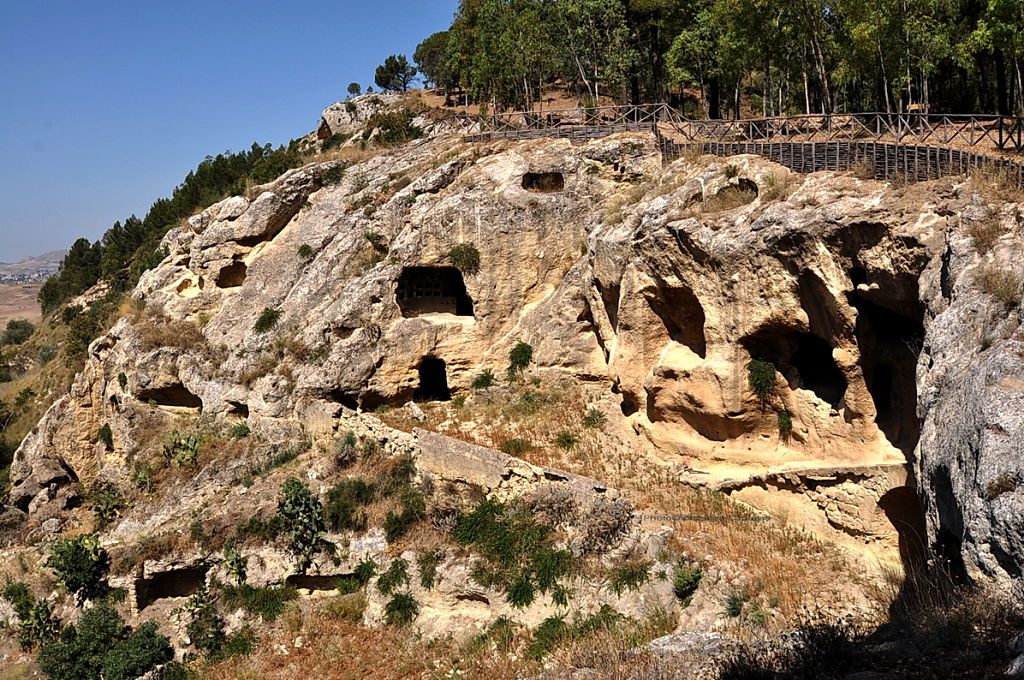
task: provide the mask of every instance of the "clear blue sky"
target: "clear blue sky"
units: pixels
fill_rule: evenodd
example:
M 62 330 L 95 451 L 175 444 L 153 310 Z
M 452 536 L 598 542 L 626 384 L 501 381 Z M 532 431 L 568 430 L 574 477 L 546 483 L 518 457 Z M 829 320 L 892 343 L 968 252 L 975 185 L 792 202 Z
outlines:
M 248 147 L 253 141 L 283 143 L 314 129 L 322 108 L 344 97 L 349 81 L 372 84 L 374 68 L 391 52 L 411 55 L 420 39 L 449 25 L 457 0 L 387 0 L 372 2 L 308 0 L 304 2 L 181 0 L 174 2 L 0 0 L 0 262 L 66 247 L 77 237 L 98 238 L 114 221 L 135 213 L 141 218 L 155 199 L 167 195 L 205 155 Z

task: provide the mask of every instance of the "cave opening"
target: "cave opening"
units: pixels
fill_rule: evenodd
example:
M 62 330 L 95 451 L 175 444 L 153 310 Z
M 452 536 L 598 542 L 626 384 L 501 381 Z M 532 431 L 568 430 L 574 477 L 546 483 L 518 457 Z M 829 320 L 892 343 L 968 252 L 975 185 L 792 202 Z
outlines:
M 304 590 L 321 592 L 326 591 L 335 591 L 338 587 L 341 581 L 346 580 L 345 577 L 301 574 L 294 574 L 286 577 L 286 584 L 293 587 Z
M 249 416 L 249 408 L 247 404 L 243 402 L 229 401 L 228 404 L 228 410 L 227 414 L 230 416 L 234 416 L 243 419 L 247 419 Z
M 419 385 L 414 394 L 414 401 L 451 401 L 451 394 L 447 381 L 446 364 L 443 360 L 436 357 L 427 357 L 422 360 L 418 370 L 419 376 Z
M 199 397 L 191 392 L 181 382 L 161 388 L 140 391 L 136 396 L 140 401 L 154 404 L 158 406 L 202 410 L 203 402 Z
M 661 320 L 671 340 L 686 346 L 702 358 L 706 358 L 705 315 L 702 305 L 691 289 L 681 286 L 659 288 L 654 296 L 646 298 L 651 309 Z
M 247 265 L 242 261 L 235 261 L 221 269 L 216 278 L 215 283 L 218 288 L 224 289 L 240 287 L 245 281 L 247 274 Z
M 921 318 L 912 318 L 884 307 L 855 292 L 850 295 L 851 302 L 858 312 L 855 332 L 861 356 L 861 364 L 866 386 L 875 405 L 877 425 L 892 445 L 910 454 L 916 445 L 920 434 L 920 424 L 917 414 L 917 393 L 916 368 L 924 337 L 924 328 Z
M 808 389 L 821 399 L 834 407 L 838 406 L 845 395 L 848 385 L 846 378 L 834 359 L 831 344 L 814 334 L 788 329 L 774 329 L 768 328 L 741 339 L 741 343 L 751 356 L 772 363 L 786 379 L 791 388 Z
M 143 580 L 137 587 L 138 608 L 141 610 L 160 599 L 189 597 L 199 591 L 206 583 L 207 568 L 194 567 L 173 570 L 157 574 L 151 578 Z
M 536 193 L 554 193 L 564 191 L 564 175 L 560 172 L 528 172 L 523 175 L 522 182 L 522 186 L 525 190 Z
M 405 267 L 401 273 L 397 284 L 396 299 L 404 317 L 413 317 L 425 314 L 443 313 L 473 317 L 473 301 L 468 295 L 461 271 L 453 267 Z

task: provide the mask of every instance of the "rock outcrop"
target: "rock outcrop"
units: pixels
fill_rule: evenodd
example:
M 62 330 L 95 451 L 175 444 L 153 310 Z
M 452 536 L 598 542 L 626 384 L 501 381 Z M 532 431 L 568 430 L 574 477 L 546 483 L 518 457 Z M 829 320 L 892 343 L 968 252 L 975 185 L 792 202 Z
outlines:
M 245 196 L 223 200 L 166 235 L 167 259 L 143 277 L 133 295 L 143 309 L 91 345 L 89 362 L 70 394 L 55 405 L 16 453 L 11 500 L 22 509 L 40 513 L 67 503 L 60 490 L 71 481 L 126 480 L 134 456 L 182 413 L 245 422 L 255 431 L 279 441 L 333 434 L 345 413 L 466 392 L 482 369 L 504 371 L 510 349 L 520 340 L 532 345 L 536 369 L 615 392 L 639 448 L 654 460 L 679 464 L 684 481 L 715 486 L 755 504 L 817 517 L 811 525 L 843 534 L 845 542 L 891 556 L 921 525 L 913 484 L 924 491 L 928 537 L 975 578 L 1016 578 L 1024 556 L 1019 455 L 1024 443 L 1024 380 L 1018 302 L 997 303 L 978 281 L 984 267 L 1020 271 L 1019 208 L 985 202 L 966 185 L 943 181 L 899 189 L 828 172 L 803 177 L 756 157 L 684 159 L 664 168 L 652 134 L 626 133 L 580 144 L 554 139 L 469 145 L 450 135 L 421 140 L 353 165 L 330 161 L 296 169 Z M 998 216 L 1006 235 L 986 254 L 963 232 L 984 213 Z M 345 131 L 369 113 L 341 104 L 325 111 L 321 137 Z M 774 365 L 776 383 L 759 396 L 747 376 L 754 359 Z M 479 270 L 451 254 L 462 243 L 479 252 Z M 112 451 L 94 440 L 103 423 L 113 429 Z

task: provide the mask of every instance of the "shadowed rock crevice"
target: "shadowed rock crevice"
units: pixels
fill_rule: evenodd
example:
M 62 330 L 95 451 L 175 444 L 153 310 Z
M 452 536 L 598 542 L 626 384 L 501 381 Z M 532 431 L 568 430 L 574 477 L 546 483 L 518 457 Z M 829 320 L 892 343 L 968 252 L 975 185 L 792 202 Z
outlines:
M 140 391 L 136 396 L 141 402 L 154 403 L 158 406 L 197 409 L 201 410 L 203 406 L 202 400 L 180 383 L 164 387 Z
M 337 576 L 297 575 L 289 575 L 286 580 L 287 585 L 300 589 L 311 591 L 333 591 L 337 589 L 341 578 Z
M 884 494 L 878 501 L 878 505 L 897 532 L 899 552 L 905 573 L 914 573 L 924 567 L 929 555 L 926 523 L 923 511 L 916 490 L 910 486 L 895 487 Z
M 522 182 L 522 187 L 526 190 L 535 193 L 554 193 L 564 191 L 564 177 L 562 173 L 558 172 L 529 172 L 523 175 Z
M 658 289 L 655 293 L 647 296 L 647 301 L 652 311 L 660 318 L 672 340 L 686 346 L 702 358 L 706 358 L 705 317 L 704 310 L 693 291 L 686 287 L 667 287 Z
M 414 400 L 419 401 L 448 401 L 452 398 L 447 380 L 446 363 L 437 357 L 425 357 L 419 367 L 419 384 L 414 393 Z
M 473 317 L 473 301 L 468 295 L 461 271 L 453 267 L 406 267 L 402 271 L 397 284 L 396 299 L 404 317 L 413 317 L 426 314 L 445 313 L 461 316 Z
M 220 270 L 215 281 L 218 288 L 225 289 L 240 287 L 245 281 L 247 274 L 247 265 L 241 261 L 236 261 Z
M 194 567 L 168 571 L 155 575 L 151 578 L 144 580 L 137 585 L 138 606 L 140 610 L 161 599 L 187 597 L 193 595 L 202 588 L 206 581 L 207 568 L 201 567 Z
M 754 334 L 741 339 L 740 343 L 752 357 L 769 361 L 778 369 L 792 389 L 806 389 L 815 393 L 819 398 L 833 406 L 838 406 L 845 394 L 848 386 L 846 379 L 833 358 L 831 345 L 816 335 L 791 329 L 768 327 L 760 330 Z

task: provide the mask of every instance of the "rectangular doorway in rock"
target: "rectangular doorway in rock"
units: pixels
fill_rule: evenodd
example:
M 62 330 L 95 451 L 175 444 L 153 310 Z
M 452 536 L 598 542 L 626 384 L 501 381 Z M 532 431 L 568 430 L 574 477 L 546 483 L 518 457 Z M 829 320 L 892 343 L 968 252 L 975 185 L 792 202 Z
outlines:
M 199 591 L 206 583 L 207 567 L 192 567 L 172 570 L 156 574 L 150 578 L 144 580 L 137 584 L 136 588 L 139 611 L 160 599 L 189 597 Z
M 419 385 L 414 394 L 414 401 L 448 401 L 452 398 L 448 385 L 446 371 L 446 363 L 441 359 L 434 357 L 425 357 L 419 367 Z
M 522 182 L 523 188 L 530 192 L 539 193 L 556 193 L 564 190 L 564 175 L 560 172 L 528 172 L 523 175 Z
M 139 401 L 152 403 L 158 406 L 201 410 L 203 406 L 202 399 L 191 392 L 181 383 L 176 383 L 165 387 L 140 391 L 136 396 Z
M 412 317 L 428 314 L 445 313 L 461 316 L 473 316 L 473 303 L 467 292 L 461 271 L 453 267 L 405 267 L 400 275 L 396 292 L 396 299 L 404 317 Z

